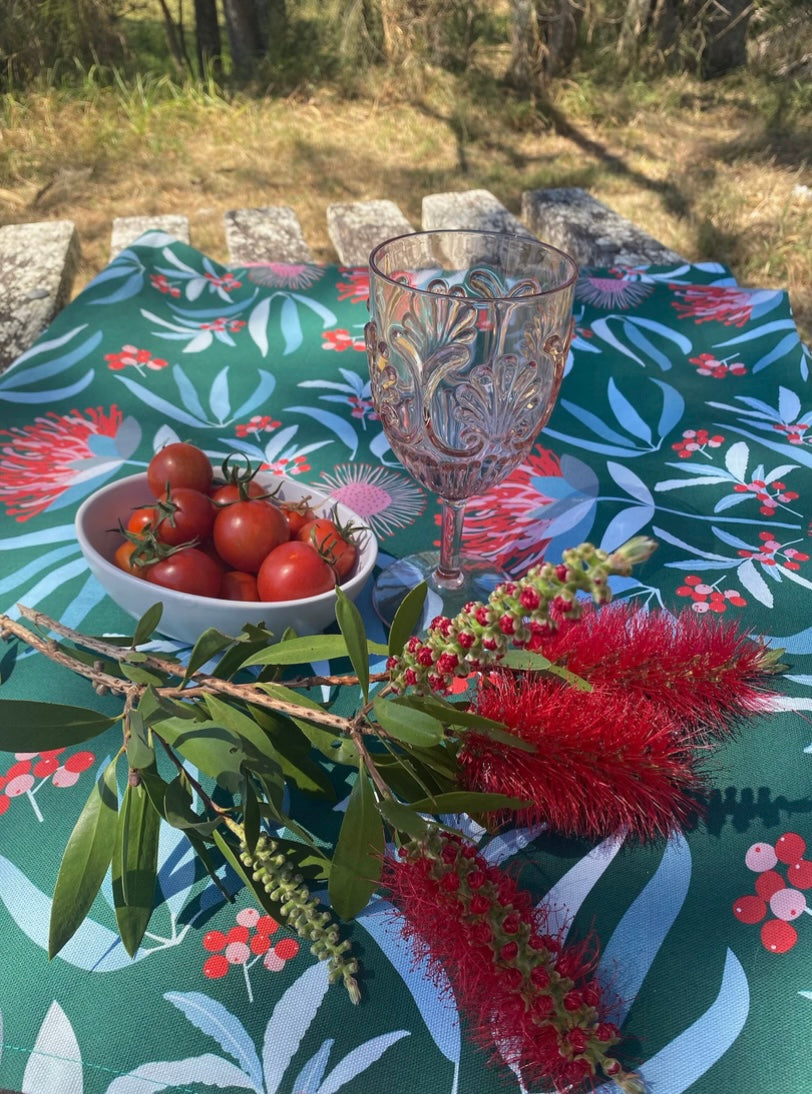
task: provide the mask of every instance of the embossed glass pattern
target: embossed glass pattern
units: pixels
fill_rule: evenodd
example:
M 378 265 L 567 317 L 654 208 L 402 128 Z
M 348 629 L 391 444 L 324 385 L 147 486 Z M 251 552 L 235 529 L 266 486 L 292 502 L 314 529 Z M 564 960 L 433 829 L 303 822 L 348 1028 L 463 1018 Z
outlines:
M 572 332 L 572 297 L 577 270 L 573 261 L 560 251 L 528 237 L 477 231 L 418 232 L 381 243 L 370 256 L 370 316 L 366 336 L 373 400 L 393 452 L 414 477 L 441 498 L 443 513 L 440 553 L 424 552 L 396 564 L 379 582 L 375 601 L 384 619 L 391 616 L 399 598 L 424 576 L 447 603 L 456 589 L 455 603 L 479 597 L 505 576 L 483 561 L 459 557 L 465 501 L 506 478 L 524 459 L 551 412 L 560 386 Z

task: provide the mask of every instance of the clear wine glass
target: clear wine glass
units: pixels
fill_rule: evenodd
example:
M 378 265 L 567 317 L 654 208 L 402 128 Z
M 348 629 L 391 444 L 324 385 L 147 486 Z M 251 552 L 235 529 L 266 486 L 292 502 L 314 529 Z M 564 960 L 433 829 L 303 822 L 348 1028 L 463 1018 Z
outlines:
M 373 401 L 389 444 L 404 467 L 442 502 L 440 550 L 423 550 L 395 562 L 380 575 L 372 595 L 377 613 L 389 624 L 406 592 L 423 580 L 441 598 L 443 614 L 453 615 L 469 600 L 483 600 L 506 575 L 489 560 L 460 554 L 466 502 L 504 479 L 523 461 L 552 411 L 561 383 L 573 330 L 572 303 L 578 267 L 568 255 L 531 237 L 487 231 L 443 230 L 416 233 L 381 242 L 370 254 L 370 319 L 365 329 Z

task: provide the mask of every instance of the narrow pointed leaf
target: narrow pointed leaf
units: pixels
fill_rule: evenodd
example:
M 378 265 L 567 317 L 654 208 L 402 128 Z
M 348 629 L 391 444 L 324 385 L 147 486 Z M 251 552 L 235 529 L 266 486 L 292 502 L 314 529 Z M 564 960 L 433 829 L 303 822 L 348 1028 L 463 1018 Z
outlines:
M 233 639 L 214 628 L 209 628 L 203 632 L 191 651 L 184 679 L 186 681 L 215 655 L 232 644 Z
M 246 777 L 242 793 L 243 807 L 243 827 L 247 846 L 251 854 L 255 851 L 260 832 L 260 816 L 259 805 L 256 792 L 250 778 Z
M 385 839 L 381 818 L 378 812 L 371 782 L 365 770 L 362 766 L 352 790 L 337 841 L 328 882 L 328 890 L 331 903 L 338 916 L 349 921 L 365 907 L 376 888 L 381 870 Z
M 143 786 L 127 785 L 118 824 L 116 844 L 112 862 L 113 893 L 118 929 L 126 951 L 131 957 L 135 955 L 142 940 L 154 907 L 158 864 L 158 843 L 161 820 Z
M 498 810 L 514 810 L 526 807 L 529 803 L 521 799 L 496 793 L 459 791 L 453 791 L 410 803 L 412 809 L 422 812 L 429 812 L 434 814 L 447 813 L 480 813 Z
M 444 728 L 442 722 L 428 714 L 396 700 L 376 699 L 373 704 L 373 712 L 378 722 L 387 735 L 397 740 L 416 747 L 427 748 L 440 743 L 443 738 Z
M 51 912 L 48 949 L 49 957 L 55 956 L 70 939 L 88 914 L 111 862 L 115 844 L 118 809 L 118 795 L 115 773 L 117 756 L 107 766 L 95 784 L 66 845 L 56 882 Z
M 423 581 L 408 593 L 398 607 L 390 629 L 389 640 L 389 655 L 394 656 L 400 655 L 409 638 L 415 633 L 424 608 L 428 587 Z
M 39 752 L 68 747 L 86 741 L 103 733 L 120 719 L 106 716 L 93 710 L 53 703 L 42 703 L 30 700 L 10 700 L 0 699 L 0 751 L 17 752 Z
M 128 722 L 129 733 L 126 745 L 126 751 L 128 763 L 131 769 L 138 770 L 151 767 L 155 761 L 154 751 L 148 742 L 146 729 L 140 711 L 136 709 L 130 712 Z
M 163 607 L 161 603 L 157 602 L 150 606 L 137 623 L 133 637 L 133 646 L 141 645 L 149 640 L 160 621 L 162 615 Z
M 365 628 L 360 612 L 355 603 L 347 597 L 340 588 L 336 589 L 337 596 L 335 612 L 340 631 L 344 638 L 349 656 L 359 682 L 365 702 L 369 699 L 369 658 Z
M 380 812 L 393 827 L 416 839 L 423 839 L 427 833 L 429 826 L 428 822 L 409 806 L 392 800 L 385 800 L 380 802 Z
M 285 642 L 280 642 L 253 655 L 244 662 L 245 667 L 256 665 L 288 665 L 301 664 L 347 657 L 348 653 L 343 635 L 323 634 L 294 638 Z

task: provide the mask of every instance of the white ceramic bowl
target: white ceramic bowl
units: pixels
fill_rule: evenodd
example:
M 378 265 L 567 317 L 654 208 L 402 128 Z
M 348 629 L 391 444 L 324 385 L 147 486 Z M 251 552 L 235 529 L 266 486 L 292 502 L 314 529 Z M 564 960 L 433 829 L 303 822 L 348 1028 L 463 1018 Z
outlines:
M 206 628 L 213 627 L 231 636 L 237 636 L 245 623 L 262 624 L 277 637 L 290 626 L 300 635 L 319 633 L 335 620 L 336 593 L 332 591 L 312 597 L 282 602 L 241 602 L 197 596 L 163 588 L 126 573 L 114 565 L 112 558 L 121 541 L 118 525 L 133 508 L 151 501 L 146 474 L 138 474 L 115 481 L 97 490 L 82 503 L 76 515 L 75 528 L 79 545 L 91 571 L 111 598 L 127 613 L 138 620 L 153 603 L 162 602 L 163 610 L 158 632 L 184 643 L 193 644 Z M 335 509 L 340 522 L 363 525 L 363 521 L 345 506 L 328 500 L 312 488 L 291 479 L 260 472 L 256 480 L 270 488 L 280 487 L 278 497 L 295 502 L 306 497 L 317 514 L 326 515 Z M 372 572 L 378 553 L 377 541 L 371 530 L 365 528 L 354 537 L 359 549 L 354 572 L 341 585 L 343 592 L 354 601 Z

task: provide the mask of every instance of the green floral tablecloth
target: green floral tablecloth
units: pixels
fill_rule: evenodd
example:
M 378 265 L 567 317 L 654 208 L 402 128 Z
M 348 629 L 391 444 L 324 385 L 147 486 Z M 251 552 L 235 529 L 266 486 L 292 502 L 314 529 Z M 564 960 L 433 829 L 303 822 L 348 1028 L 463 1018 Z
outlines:
M 807 1042 L 812 1028 L 812 825 L 812 559 L 812 403 L 807 397 L 810 365 L 783 292 L 742 289 L 720 265 L 584 271 L 577 288 L 575 339 L 558 406 L 527 461 L 503 484 L 470 506 L 465 545 L 491 555 L 515 573 L 586 538 L 611 549 L 640 531 L 655 537 L 660 549 L 632 578 L 614 581 L 615 595 L 674 610 L 725 614 L 786 649 L 789 665 L 771 714 L 753 721 L 715 756 L 708 819 L 683 836 L 645 848 L 611 837 L 598 847 L 523 829 L 481 842 L 488 859 L 510 865 L 539 901 L 547 895 L 572 933 L 596 929 L 604 944 L 600 973 L 619 992 L 625 1063 L 639 1066 L 653 1094 L 755 1094 L 769 1088 L 789 1094 L 810 1090 Z M 150 232 L 116 258 L 0 380 L 0 608 L 12 616 L 21 602 L 88 633 L 127 633 L 131 625 L 90 577 L 73 535 L 77 504 L 102 483 L 144 468 L 154 450 L 174 439 L 192 439 L 218 460 L 236 453 L 331 493 L 360 513 L 380 537 L 382 562 L 437 539 L 438 505 L 394 461 L 371 405 L 363 340 L 368 284 L 365 270 L 305 265 L 226 269 L 160 232 Z M 135 961 L 117 941 L 110 891 L 104 890 L 78 934 L 52 962 L 45 957 L 50 899 L 62 849 L 97 773 L 118 744 L 115 730 L 79 749 L 0 757 L 0 1086 L 43 1094 L 141 1094 L 152 1091 L 250 1090 L 267 1094 L 365 1094 L 496 1094 L 524 1087 L 508 1069 L 488 1066 L 458 1028 L 454 1001 L 416 969 L 383 902 L 371 903 L 350 931 L 366 970 L 363 1005 L 354 1008 L 340 987 L 328 990 L 324 968 L 241 893 L 233 906 L 197 873 L 183 833 L 167 829 L 160 844 L 160 904 Z M 70 674 L 13 644 L 0 644 L 1 696 L 116 708 Z M 795 891 L 791 906 L 763 899 L 768 884 Z M 365 592 L 360 602 L 372 638 L 384 638 Z

